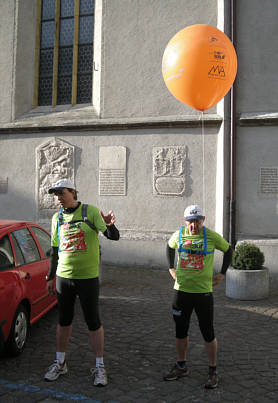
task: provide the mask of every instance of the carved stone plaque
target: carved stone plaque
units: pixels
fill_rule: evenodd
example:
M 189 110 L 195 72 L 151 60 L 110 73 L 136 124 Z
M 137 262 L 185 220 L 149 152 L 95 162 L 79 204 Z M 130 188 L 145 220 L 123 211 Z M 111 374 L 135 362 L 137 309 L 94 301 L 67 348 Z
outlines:
M 184 195 L 185 189 L 185 146 L 170 146 L 168 147 L 153 147 L 153 193 L 157 195 L 180 196 Z
M 8 193 L 8 178 L 1 178 L 0 176 L 0 193 Z
M 110 195 L 119 195 L 121 196 L 126 195 L 126 147 L 118 146 L 102 146 L 99 150 L 99 195 L 103 196 Z
M 74 147 L 65 142 L 58 139 L 54 139 L 47 142 L 36 148 L 37 175 L 38 206 L 39 215 L 42 216 L 44 211 L 51 210 L 59 208 L 59 204 L 52 195 L 48 194 L 48 190 L 58 179 L 67 178 L 74 182 Z
M 278 167 L 262 167 L 260 170 L 260 189 L 261 193 L 269 194 L 270 193 L 278 193 Z

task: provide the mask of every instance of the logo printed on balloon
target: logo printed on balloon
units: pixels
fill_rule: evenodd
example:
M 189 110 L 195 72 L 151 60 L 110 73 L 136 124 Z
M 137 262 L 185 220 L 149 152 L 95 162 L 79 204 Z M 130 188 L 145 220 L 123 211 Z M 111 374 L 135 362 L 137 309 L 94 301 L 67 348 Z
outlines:
M 162 72 L 165 83 L 169 91 L 180 101 L 198 110 L 203 111 L 212 107 L 224 97 L 230 89 L 236 76 L 237 68 L 237 58 L 235 50 L 231 41 L 223 32 L 214 27 L 203 24 L 197 24 L 185 28 L 177 33 L 170 41 L 165 49 L 162 61 Z
M 215 78 L 225 78 L 225 71 L 223 66 L 219 66 L 217 65 L 216 67 L 213 65 L 209 72 L 208 73 L 208 74 L 213 76 Z
M 221 53 L 223 52 L 218 51 L 214 51 L 214 58 L 217 59 L 225 59 L 225 54 Z

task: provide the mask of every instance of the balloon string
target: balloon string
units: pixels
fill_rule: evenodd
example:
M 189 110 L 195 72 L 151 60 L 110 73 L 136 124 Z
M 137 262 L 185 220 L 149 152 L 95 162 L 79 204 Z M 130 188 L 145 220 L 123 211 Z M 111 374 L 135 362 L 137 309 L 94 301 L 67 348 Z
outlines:
M 202 128 L 202 166 L 203 170 L 202 174 L 202 178 L 203 190 L 202 188 L 203 194 L 202 193 L 203 198 L 203 203 L 202 207 L 204 212 L 203 214 L 205 215 L 205 194 L 205 140 L 204 121 L 204 113 L 203 111 L 201 112 Z

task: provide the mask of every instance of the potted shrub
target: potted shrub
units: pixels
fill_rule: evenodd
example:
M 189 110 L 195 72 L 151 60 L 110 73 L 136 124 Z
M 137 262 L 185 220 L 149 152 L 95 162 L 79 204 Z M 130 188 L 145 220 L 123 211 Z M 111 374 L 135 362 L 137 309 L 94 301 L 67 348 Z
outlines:
M 255 300 L 267 298 L 269 294 L 269 270 L 263 266 L 264 262 L 264 254 L 255 244 L 247 242 L 240 242 L 237 246 L 233 254 L 232 263 L 232 267 L 229 268 L 226 275 L 226 295 L 231 298 L 242 300 Z

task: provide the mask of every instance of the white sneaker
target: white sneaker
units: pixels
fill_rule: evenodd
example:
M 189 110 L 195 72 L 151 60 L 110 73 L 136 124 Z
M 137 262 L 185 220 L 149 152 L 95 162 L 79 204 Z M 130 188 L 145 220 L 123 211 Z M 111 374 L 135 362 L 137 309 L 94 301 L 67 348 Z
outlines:
M 61 364 L 57 361 L 59 360 L 55 360 L 53 364 L 48 368 L 48 370 L 45 375 L 44 378 L 46 381 L 53 381 L 57 379 L 60 375 L 65 374 L 68 372 L 68 369 L 65 361 L 63 364 Z
M 107 380 L 107 376 L 106 371 L 103 365 L 101 365 L 99 366 L 91 369 L 91 374 L 92 372 L 94 382 L 94 386 L 106 386 L 108 382 Z

